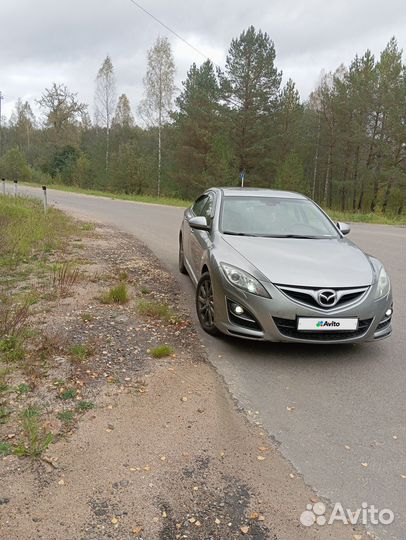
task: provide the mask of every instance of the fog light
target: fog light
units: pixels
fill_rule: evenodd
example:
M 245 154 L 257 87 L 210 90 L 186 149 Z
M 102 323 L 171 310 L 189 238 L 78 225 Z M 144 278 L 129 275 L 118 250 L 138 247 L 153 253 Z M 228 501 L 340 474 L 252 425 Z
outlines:
M 392 315 L 393 311 L 393 310 L 394 309 L 390 308 L 385 312 L 385 316 L 388 317 Z
M 233 310 L 236 315 L 242 315 L 244 313 L 244 309 L 240 305 L 236 304 L 233 306 Z

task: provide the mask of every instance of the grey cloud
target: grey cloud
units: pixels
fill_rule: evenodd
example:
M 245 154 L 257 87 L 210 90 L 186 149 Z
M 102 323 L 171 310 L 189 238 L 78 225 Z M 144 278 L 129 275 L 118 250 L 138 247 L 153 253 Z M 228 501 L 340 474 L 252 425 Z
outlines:
M 106 54 L 111 54 L 116 73 L 118 93 L 126 91 L 135 109 L 142 95 L 142 81 L 146 64 L 146 51 L 153 43 L 157 35 L 168 35 L 174 47 L 177 70 L 177 84 L 179 88 L 192 61 L 201 62 L 202 58 L 133 5 L 129 0 L 1 0 L 2 30 L 0 34 L 0 89 L 6 97 L 4 104 L 7 115 L 18 96 L 32 100 L 39 97 L 43 89 L 54 81 L 64 82 L 91 106 L 93 102 L 94 81 L 97 70 Z M 203 2 L 180 0 L 138 0 L 143 6 L 204 52 L 223 63 L 230 40 L 251 24 L 267 32 L 275 42 L 278 68 L 284 70 L 284 79 L 292 77 L 305 99 L 316 83 L 321 69 L 333 70 L 342 62 L 348 64 L 356 53 L 363 54 L 368 47 L 377 55 L 393 34 L 400 39 L 403 35 L 403 0 L 387 0 L 384 4 L 379 0 L 257 0 L 249 2 L 245 0 L 207 0 Z

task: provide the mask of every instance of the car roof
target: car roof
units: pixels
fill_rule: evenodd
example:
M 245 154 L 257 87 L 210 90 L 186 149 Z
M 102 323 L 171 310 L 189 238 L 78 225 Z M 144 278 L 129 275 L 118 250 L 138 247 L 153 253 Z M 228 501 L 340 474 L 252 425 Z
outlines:
M 224 188 L 219 188 L 222 192 L 224 196 L 230 197 L 235 196 L 250 196 L 284 198 L 307 199 L 307 197 L 299 193 L 287 191 L 280 190 L 276 190 L 264 188 L 252 188 L 248 187 L 244 188 L 238 187 L 222 187 Z

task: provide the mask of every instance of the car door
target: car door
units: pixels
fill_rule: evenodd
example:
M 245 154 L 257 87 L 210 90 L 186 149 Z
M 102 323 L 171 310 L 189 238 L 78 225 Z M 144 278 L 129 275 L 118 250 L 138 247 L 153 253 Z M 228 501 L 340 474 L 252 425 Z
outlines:
M 211 245 L 211 235 L 210 231 L 206 231 L 190 228 L 191 232 L 190 237 L 190 264 L 192 265 L 192 269 L 197 281 L 200 276 L 202 264 L 202 260 L 207 249 L 209 249 Z M 198 199 L 199 204 L 195 207 L 195 216 L 202 216 L 206 218 L 208 224 L 211 225 L 213 220 L 214 212 L 215 198 L 213 192 L 208 192 Z
M 197 215 L 201 215 L 202 210 L 207 201 L 207 195 L 205 194 L 198 197 L 192 206 L 185 211 L 183 224 L 182 231 L 182 239 L 184 255 L 188 267 L 191 268 L 193 272 L 192 253 L 192 243 L 191 241 L 193 233 L 189 225 L 189 220 Z

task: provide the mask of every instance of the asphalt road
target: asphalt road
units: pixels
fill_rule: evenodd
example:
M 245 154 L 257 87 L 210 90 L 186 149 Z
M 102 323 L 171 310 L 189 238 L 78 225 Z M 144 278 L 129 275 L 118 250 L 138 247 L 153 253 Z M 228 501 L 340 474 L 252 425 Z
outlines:
M 360 345 L 323 346 L 255 343 L 233 339 L 202 336 L 211 360 L 223 377 L 231 392 L 253 420 L 261 423 L 278 444 L 281 451 L 294 465 L 304 478 L 321 496 L 355 511 L 364 501 L 379 508 L 390 508 L 396 515 L 393 525 L 371 527 L 382 538 L 405 539 L 406 480 L 400 475 L 406 475 L 405 448 L 406 403 L 405 382 L 405 230 L 399 227 L 363 224 L 353 224 L 350 238 L 362 248 L 382 260 L 391 276 L 395 303 L 394 332 L 392 337 L 382 342 Z M 134 234 L 149 246 L 178 280 L 188 302 L 193 305 L 194 291 L 188 278 L 179 274 L 177 268 L 177 238 L 183 210 L 178 208 L 136 203 L 48 190 L 49 201 L 75 215 L 113 224 L 122 230 Z M 22 188 L 25 193 L 38 194 L 40 189 Z

